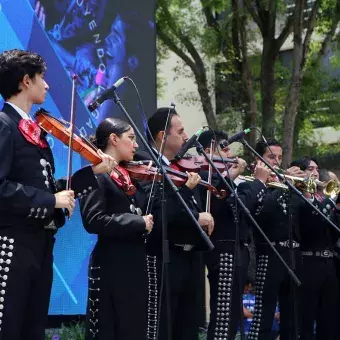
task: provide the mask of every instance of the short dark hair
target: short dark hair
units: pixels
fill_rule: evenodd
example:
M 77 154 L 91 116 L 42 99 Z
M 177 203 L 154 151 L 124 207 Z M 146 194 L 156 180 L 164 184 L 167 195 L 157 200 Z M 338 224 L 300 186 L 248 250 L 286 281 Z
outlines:
M 158 108 L 156 112 L 148 119 L 148 125 L 150 132 L 146 133 L 149 141 L 153 141 L 156 137 L 157 135 L 160 131 L 164 131 L 168 116 L 169 115 L 170 124 L 169 129 L 171 126 L 171 121 L 173 116 L 178 116 L 178 114 L 175 109 L 166 107 L 162 107 L 164 108 Z
M 299 167 L 302 171 L 305 171 L 308 167 L 309 166 L 311 161 L 313 161 L 318 165 L 319 165 L 317 160 L 315 158 L 309 157 L 303 157 L 301 158 L 296 160 L 292 162 L 290 166 L 295 166 Z
M 111 134 L 113 133 L 120 137 L 123 133 L 128 131 L 131 127 L 128 123 L 118 118 L 107 118 L 101 122 L 98 126 L 96 130 L 95 136 L 91 136 L 90 139 L 93 144 L 97 147 L 103 151 L 107 148 L 108 141 Z
M 211 140 L 216 138 L 216 140 L 215 140 L 217 144 L 223 140 L 227 140 L 228 139 L 228 135 L 226 132 L 218 130 L 212 131 L 214 130 L 207 130 L 209 131 L 205 131 L 200 135 L 198 140 L 199 142 L 203 147 L 204 148 L 206 148 L 210 147 L 211 143 Z
M 330 171 L 326 169 L 319 169 L 319 180 L 323 182 L 329 182 L 327 181 L 331 180 Z
M 15 49 L 6 51 L 0 54 L 0 93 L 2 97 L 6 100 L 15 95 L 21 92 L 19 84 L 23 79 L 26 74 L 32 79 L 38 74 L 42 74 L 46 69 L 46 64 L 42 57 L 38 54 L 32 52 Z
M 278 146 L 282 148 L 282 144 L 277 140 L 273 138 L 271 138 L 264 140 L 263 138 L 259 140 L 258 140 L 256 145 L 255 147 L 255 151 L 261 156 L 263 156 L 265 153 L 267 148 L 273 146 Z

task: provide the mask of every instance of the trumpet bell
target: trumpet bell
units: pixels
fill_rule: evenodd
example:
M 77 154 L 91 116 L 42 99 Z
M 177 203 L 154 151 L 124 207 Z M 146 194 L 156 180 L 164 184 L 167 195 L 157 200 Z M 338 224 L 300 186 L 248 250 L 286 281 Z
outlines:
M 317 192 L 317 185 L 313 177 L 311 176 L 309 176 L 305 178 L 298 178 L 300 177 L 293 178 L 293 182 L 295 187 L 299 190 L 303 192 L 307 192 L 313 194 Z
M 340 192 L 340 184 L 338 181 L 334 180 L 329 180 L 325 185 L 325 189 L 324 187 L 323 193 L 328 197 L 336 197 Z

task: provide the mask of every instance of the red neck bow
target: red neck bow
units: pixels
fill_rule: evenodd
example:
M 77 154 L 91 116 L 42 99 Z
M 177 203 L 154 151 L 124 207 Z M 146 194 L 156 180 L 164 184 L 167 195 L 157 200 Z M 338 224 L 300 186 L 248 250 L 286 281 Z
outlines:
M 123 189 L 126 193 L 128 195 L 133 195 L 136 191 L 136 189 L 132 182 L 129 174 L 127 170 L 119 166 L 115 166 L 115 169 L 118 171 L 112 170 L 110 175 L 111 179 L 115 181 L 117 185 Z
M 41 129 L 37 123 L 31 120 L 25 119 L 21 119 L 18 127 L 20 131 L 27 141 L 41 148 L 47 148 L 48 146 L 46 140 L 42 138 L 41 134 L 42 130 Z

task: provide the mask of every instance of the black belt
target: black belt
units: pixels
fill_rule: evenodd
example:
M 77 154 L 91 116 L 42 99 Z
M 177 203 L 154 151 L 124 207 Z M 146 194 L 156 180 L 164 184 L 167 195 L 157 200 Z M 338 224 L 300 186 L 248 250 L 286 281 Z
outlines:
M 223 240 L 217 240 L 216 243 L 233 243 L 234 245 L 235 241 L 236 240 L 221 239 Z M 240 243 L 241 247 L 242 246 L 248 247 L 250 245 L 244 241 L 241 240 Z
M 286 248 L 290 248 L 290 241 L 288 240 L 284 241 L 280 241 L 270 242 L 271 245 L 275 246 L 277 245 Z M 292 248 L 299 248 L 300 246 L 300 244 L 298 242 L 293 240 L 292 243 Z M 268 243 L 261 243 L 258 245 L 262 246 L 266 245 L 269 246 Z
M 175 247 L 180 248 L 185 251 L 191 251 L 194 247 L 194 245 L 188 244 L 174 244 Z
M 325 258 L 333 258 L 334 256 L 334 255 L 333 251 L 327 250 L 322 250 L 318 251 L 301 251 L 302 256 L 313 256 Z

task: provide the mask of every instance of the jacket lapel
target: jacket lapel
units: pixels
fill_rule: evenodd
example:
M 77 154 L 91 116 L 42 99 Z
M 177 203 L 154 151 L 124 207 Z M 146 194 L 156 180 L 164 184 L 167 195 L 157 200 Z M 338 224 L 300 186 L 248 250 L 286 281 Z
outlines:
M 6 103 L 5 103 L 2 110 L 5 113 L 15 122 L 18 127 L 19 124 L 21 119 L 23 119 L 17 111 L 10 105 Z M 41 148 L 37 146 L 35 146 L 35 148 L 39 153 L 41 157 L 47 160 L 51 163 L 53 174 L 54 172 L 54 160 L 52 152 L 50 148 L 50 147 L 45 148 Z M 41 138 L 43 138 L 46 142 L 48 146 L 48 143 L 46 139 L 44 133 Z M 34 144 L 31 145 L 34 146 Z

